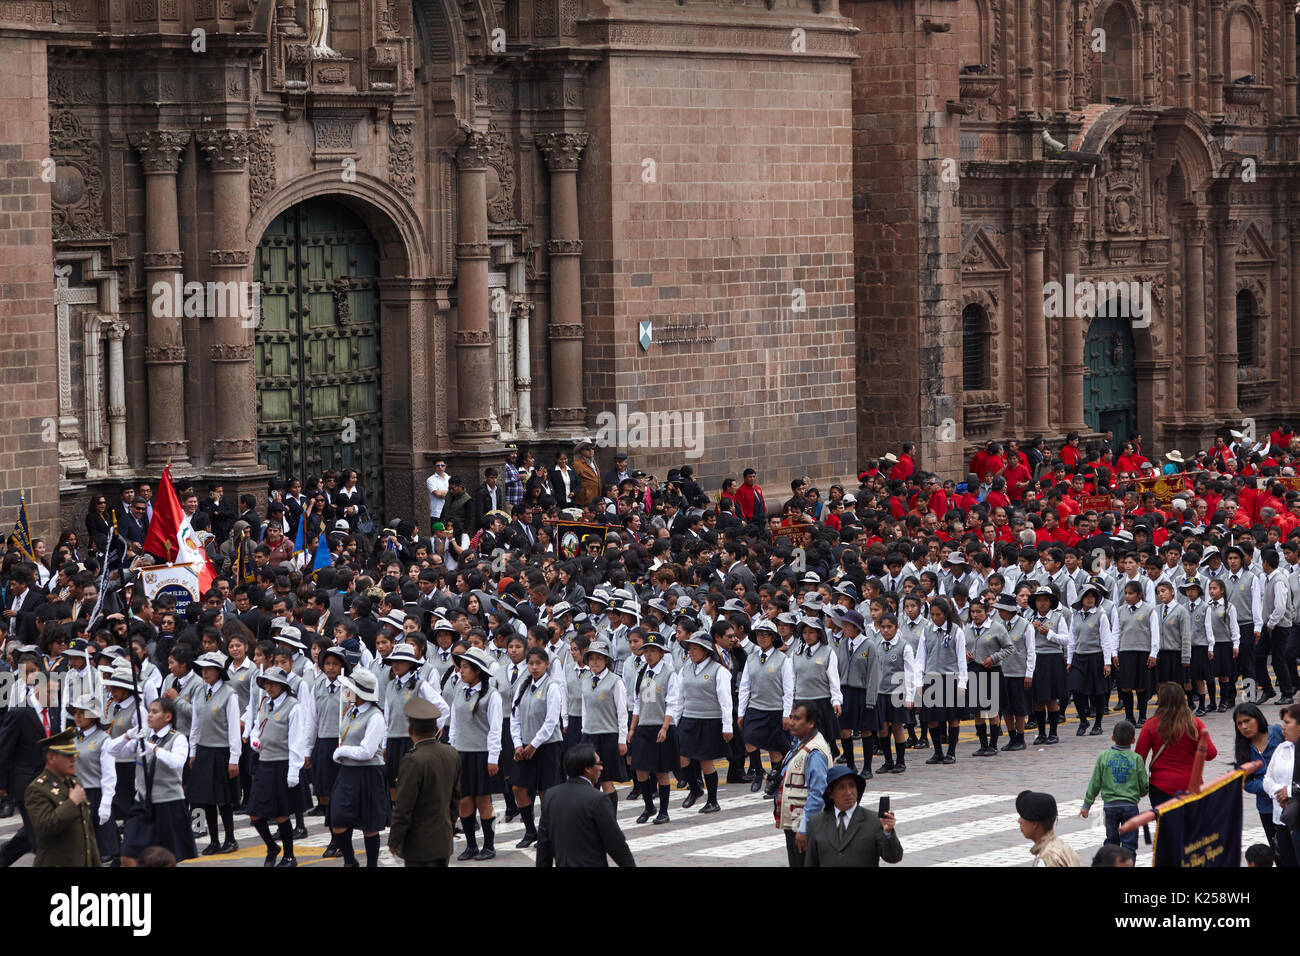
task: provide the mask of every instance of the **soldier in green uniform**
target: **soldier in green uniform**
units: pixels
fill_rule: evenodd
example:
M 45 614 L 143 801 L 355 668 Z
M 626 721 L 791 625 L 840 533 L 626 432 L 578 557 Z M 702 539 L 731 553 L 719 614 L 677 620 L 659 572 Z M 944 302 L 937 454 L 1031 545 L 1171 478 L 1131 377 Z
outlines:
M 40 741 L 45 751 L 45 768 L 27 787 L 24 798 L 35 836 L 36 852 L 34 867 L 100 867 L 101 861 L 95 827 L 94 812 L 85 790 L 75 776 L 77 755 L 76 730 L 69 729 Z

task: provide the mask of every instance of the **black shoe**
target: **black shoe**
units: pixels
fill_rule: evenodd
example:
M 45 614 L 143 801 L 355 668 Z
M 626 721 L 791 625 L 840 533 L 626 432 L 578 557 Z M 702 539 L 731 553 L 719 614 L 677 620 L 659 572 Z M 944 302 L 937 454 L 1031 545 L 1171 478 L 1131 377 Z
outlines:
M 775 770 L 768 773 L 764 788 L 764 799 L 773 799 L 779 786 L 780 780 L 779 774 Z
M 504 822 L 508 824 L 519 818 L 520 814 L 519 810 L 515 809 L 516 810 L 508 810 L 505 815 Z
M 934 754 L 924 762 L 928 765 L 936 765 L 944 763 L 944 757 L 939 754 Z
M 1012 738 L 1005 744 L 999 749 L 1004 752 L 1011 751 L 1016 749 L 1015 744 L 1015 740 L 1016 739 Z
M 743 775 L 738 774 L 736 775 L 728 774 L 723 782 L 728 785 L 738 785 L 748 782 Z
M 669 814 L 666 812 L 661 812 L 655 816 L 652 822 L 655 825 L 664 824 L 670 822 Z
M 208 856 L 217 854 L 221 852 L 221 845 L 214 841 L 209 843 L 200 853 L 201 856 Z
M 269 868 L 276 866 L 276 860 L 280 853 L 280 849 L 277 845 L 275 849 L 268 851 L 267 855 L 264 862 L 264 867 Z
M 305 840 L 307 836 L 307 831 L 305 826 L 296 826 L 292 832 L 292 835 L 295 840 Z
M 1230 709 L 1226 703 L 1221 703 L 1217 706 L 1216 711 L 1218 713 L 1225 713 Z
M 1041 733 L 1036 736 L 1032 742 L 1035 745 L 1042 745 L 1046 744 L 1048 739 L 1046 735 Z
M 912 733 L 908 738 L 904 745 L 908 749 L 916 749 L 918 746 L 918 738 Z
M 748 783 L 752 783 L 757 773 L 751 769 L 747 769 L 742 776 L 742 782 Z M 757 775 L 761 777 L 762 773 L 760 770 Z
M 538 839 L 537 834 L 535 833 L 525 833 L 523 837 L 516 843 L 516 848 L 521 849 L 527 848 L 533 845 Z
M 355 860 L 350 862 L 346 861 L 343 864 L 344 867 L 359 868 L 360 864 Z
M 1022 742 L 1017 742 L 1003 749 L 1010 751 L 1023 751 L 1027 749 L 1027 745 Z
M 1076 736 L 1082 736 L 1088 733 L 1089 729 L 1089 724 L 1087 720 L 1082 720 L 1076 732 Z
M 1287 694 L 1277 699 L 1277 704 L 1281 706 L 1288 706 L 1295 702 L 1292 694 Z
M 316 817 L 325 815 L 327 811 L 326 807 L 318 805 L 306 813 L 306 816 Z
M 648 822 L 655 811 L 649 810 L 644 810 L 636 819 L 636 824 L 644 824 Z
M 680 790 L 685 788 L 690 784 L 684 779 L 676 780 L 674 789 Z
M 474 859 L 478 854 L 478 849 L 468 847 L 457 856 L 457 861 L 466 861 Z
M 1197 718 L 1206 716 L 1206 709 L 1202 706 L 1198 706 L 1194 712 L 1194 716 L 1199 717 Z
M 762 775 L 755 774 L 750 785 L 750 793 L 756 793 L 763 789 L 764 783 L 764 776 Z
M 863 768 L 860 772 L 861 776 L 867 780 L 871 780 L 873 777 L 873 773 L 869 766 Z
M 891 762 L 886 763 L 876 770 L 876 774 L 885 774 L 893 772 L 895 764 L 891 761 Z
M 702 814 L 710 814 L 720 812 L 720 807 L 717 802 L 709 800 L 703 805 L 698 812 Z
M 834 761 L 834 765 L 847 765 L 847 758 L 842 752 Z
M 480 850 L 474 858 L 477 861 L 485 861 L 493 859 L 497 856 L 494 848 L 485 848 Z
M 1060 741 L 1058 735 L 1052 732 L 1046 739 L 1046 744 L 1051 745 L 1058 744 Z
M 905 762 L 897 759 L 890 772 L 894 774 L 900 774 L 905 772 L 907 768 Z
M 956 763 L 956 757 L 952 755 L 945 755 L 942 761 L 943 764 L 947 765 Z
M 238 843 L 234 838 L 229 838 L 221 845 L 219 853 L 224 854 L 228 854 L 236 851 L 240 848 Z
M 0 801 L 0 819 L 4 819 L 12 817 L 15 811 L 15 805 L 12 799 L 6 798 Z
M 322 854 L 322 859 L 328 859 L 342 856 L 342 849 L 335 845 L 329 845 Z
M 692 789 L 688 794 L 682 804 L 682 809 L 688 809 L 694 805 L 704 794 L 703 789 Z
M 1261 694 L 1257 701 L 1256 700 L 1257 705 L 1261 705 L 1272 699 L 1276 696 L 1274 691 L 1271 689 Z
M 976 751 L 971 754 L 972 757 L 985 757 L 989 755 L 989 747 L 981 747 Z
M 277 868 L 296 868 L 298 864 L 294 856 L 286 856 L 277 864 Z
M 1036 719 L 1030 718 L 1026 720 L 1025 726 L 1027 730 L 1034 730 L 1038 729 L 1038 723 Z
M 1094 736 L 1103 734 L 1103 728 L 1100 720 L 1097 720 L 1090 731 L 1089 735 Z
M 625 799 L 629 801 L 639 799 L 641 795 L 639 789 L 636 787 L 632 787 Z M 507 822 L 509 822 L 508 818 Z

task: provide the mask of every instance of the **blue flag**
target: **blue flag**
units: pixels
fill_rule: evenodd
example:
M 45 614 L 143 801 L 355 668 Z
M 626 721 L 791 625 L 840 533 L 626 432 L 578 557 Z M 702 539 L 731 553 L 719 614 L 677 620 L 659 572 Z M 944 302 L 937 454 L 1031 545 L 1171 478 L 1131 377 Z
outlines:
M 36 561 L 33 549 L 25 503 L 25 497 L 20 491 L 20 509 L 12 537 L 19 551 L 30 561 Z
M 320 569 L 334 566 L 329 548 L 327 535 L 323 530 L 319 537 L 314 559 L 313 560 L 311 570 L 313 574 Z
M 306 513 L 304 510 L 300 515 L 294 542 L 294 556 L 302 554 L 306 550 L 305 537 L 305 519 Z

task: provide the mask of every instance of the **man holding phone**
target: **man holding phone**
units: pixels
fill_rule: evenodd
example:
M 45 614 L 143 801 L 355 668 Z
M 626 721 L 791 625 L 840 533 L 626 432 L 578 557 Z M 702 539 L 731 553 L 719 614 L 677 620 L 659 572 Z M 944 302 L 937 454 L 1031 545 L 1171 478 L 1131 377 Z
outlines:
M 804 863 L 805 867 L 878 867 L 880 860 L 893 864 L 902 861 L 903 850 L 894 827 L 895 818 L 889 807 L 889 796 L 880 797 L 879 811 L 874 812 L 859 805 L 867 783 L 862 775 L 842 764 L 831 768 L 827 774 L 822 811 L 809 821 L 807 828 L 807 847 Z

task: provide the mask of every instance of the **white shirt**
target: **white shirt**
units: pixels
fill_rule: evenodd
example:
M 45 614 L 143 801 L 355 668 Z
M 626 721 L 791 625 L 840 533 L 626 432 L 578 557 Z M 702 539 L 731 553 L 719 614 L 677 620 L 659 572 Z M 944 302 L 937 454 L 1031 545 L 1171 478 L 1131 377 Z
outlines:
M 512 709 L 511 720 L 511 736 L 516 747 L 531 746 L 535 749 L 546 743 L 559 723 L 564 706 L 563 677 L 559 680 L 552 679 L 546 688 L 546 713 L 542 725 L 532 740 L 525 743 L 522 739 L 521 724 L 517 709 Z M 539 681 L 532 680 L 529 686 L 530 691 L 536 691 Z
M 1261 788 L 1268 793 L 1273 802 L 1273 822 L 1281 824 L 1282 805 L 1277 800 L 1276 793 L 1284 787 L 1289 789 L 1292 783 L 1294 752 L 1294 744 L 1284 740 L 1275 750 L 1271 758 Z M 1280 834 L 1284 839 L 1287 834 Z
M 358 707 L 358 713 L 354 719 L 367 721 L 361 745 L 338 746 L 335 750 L 333 756 L 334 763 L 341 763 L 345 759 L 361 762 L 371 760 L 380 751 L 387 729 L 381 713 L 371 702 L 361 701 Z M 353 708 L 349 707 L 344 712 L 344 720 Z
M 503 714 L 500 694 L 490 689 L 479 705 L 486 705 L 488 725 L 487 743 L 488 764 L 498 764 L 501 748 L 501 731 L 503 720 Z M 449 743 L 453 748 L 457 748 L 458 730 L 454 707 L 450 708 L 449 726 Z M 473 695 L 478 692 L 478 685 L 466 687 Z M 479 678 L 481 683 L 484 678 Z
M 117 780 L 117 771 L 116 760 L 108 745 L 110 741 L 106 739 L 99 755 L 101 778 L 101 797 L 99 805 L 96 809 L 98 822 L 102 826 L 110 818 L 112 803 L 116 792 Z M 88 732 L 78 731 L 77 739 L 81 740 L 95 732 L 93 726 Z
M 228 764 L 239 764 L 242 753 L 239 701 L 233 687 L 225 707 L 227 726 Z M 196 704 L 206 705 L 207 695 L 220 689 L 220 684 L 212 685 L 210 690 L 206 684 L 201 697 L 196 698 Z M 198 730 L 195 726 L 189 742 L 189 757 L 195 757 L 197 750 Z
M 782 718 L 789 718 L 792 707 L 794 696 L 794 672 L 792 655 L 786 654 L 782 669 Z M 739 697 L 738 713 L 743 717 L 747 714 L 750 692 L 750 682 L 748 668 L 743 669 L 738 691 Z M 764 652 L 756 648 L 752 653 L 757 654 L 761 659 Z M 778 652 L 774 649 L 767 654 L 773 654 Z
M 439 518 L 446 501 L 446 496 L 449 490 L 449 475 L 440 475 L 436 471 L 427 479 L 426 488 L 429 494 L 429 513 L 432 518 Z M 434 494 L 435 491 L 442 492 L 442 496 Z

